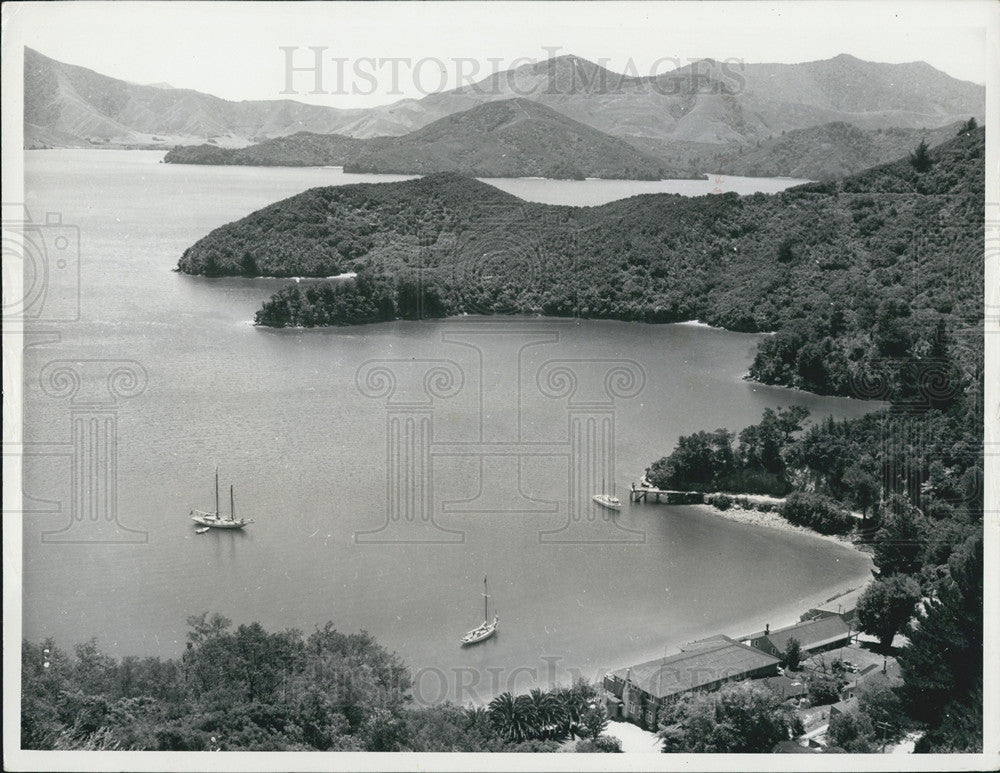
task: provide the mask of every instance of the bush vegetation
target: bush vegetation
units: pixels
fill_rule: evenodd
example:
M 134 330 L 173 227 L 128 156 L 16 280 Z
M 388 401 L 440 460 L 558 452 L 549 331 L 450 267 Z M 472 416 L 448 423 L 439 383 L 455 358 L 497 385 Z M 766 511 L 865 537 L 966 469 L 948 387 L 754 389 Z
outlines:
M 30 749 L 201 751 L 216 750 L 271 751 L 555 751 L 560 740 L 573 734 L 590 738 L 598 751 L 610 751 L 614 740 L 601 735 L 608 722 L 593 687 L 585 682 L 516 696 L 505 692 L 486 708 L 462 707 L 449 703 L 425 707 L 414 704 L 409 669 L 366 633 L 341 634 L 329 623 L 306 638 L 296 629 L 271 634 L 256 623 L 233 628 L 221 615 L 191 617 L 187 648 L 180 659 L 126 657 L 118 661 L 102 653 L 95 639 L 76 646 L 73 657 L 51 642 L 22 642 L 22 748 Z

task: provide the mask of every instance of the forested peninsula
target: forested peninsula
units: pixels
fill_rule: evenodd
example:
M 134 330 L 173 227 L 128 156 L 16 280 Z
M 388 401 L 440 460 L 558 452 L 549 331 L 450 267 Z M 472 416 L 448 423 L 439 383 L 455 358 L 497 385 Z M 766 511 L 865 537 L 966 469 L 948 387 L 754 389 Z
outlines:
M 272 327 L 342 325 L 460 314 L 525 314 L 663 322 L 697 319 L 735 331 L 776 333 L 761 342 L 750 374 L 759 381 L 822 393 L 878 399 L 901 399 L 916 389 L 914 368 L 920 362 L 971 376 L 982 357 L 984 159 L 985 131 L 977 128 L 931 150 L 922 145 L 908 157 L 835 182 L 802 185 L 777 194 L 720 194 L 694 198 L 668 194 L 641 195 L 594 208 L 530 204 L 486 184 L 453 174 L 438 174 L 407 182 L 314 188 L 216 229 L 184 252 L 177 269 L 203 275 L 326 277 L 351 270 L 359 273 L 355 282 L 291 284 L 274 295 L 257 314 L 256 323 Z

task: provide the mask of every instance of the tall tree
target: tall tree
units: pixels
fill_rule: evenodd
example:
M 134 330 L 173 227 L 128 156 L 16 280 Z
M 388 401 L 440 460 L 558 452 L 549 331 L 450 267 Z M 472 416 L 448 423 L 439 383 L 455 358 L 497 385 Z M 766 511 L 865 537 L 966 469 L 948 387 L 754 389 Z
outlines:
M 921 140 L 916 149 L 910 155 L 910 162 L 917 171 L 922 173 L 928 171 L 933 163 L 929 153 L 928 145 L 925 140 Z
M 974 705 L 977 699 L 981 699 L 983 674 L 983 535 L 971 537 L 949 559 L 948 576 L 942 583 L 935 600 L 927 605 L 925 614 L 915 622 L 909 635 L 910 643 L 901 653 L 899 659 L 904 679 L 903 694 L 905 708 L 916 718 L 929 723 L 933 728 L 947 719 L 946 707 L 953 706 L 953 711 Z M 981 745 L 982 728 L 980 724 L 977 730 Z
M 900 573 L 909 574 L 919 571 L 927 531 L 924 516 L 904 497 L 895 494 L 890 497 L 882 511 L 881 522 L 874 541 L 874 562 L 878 568 L 881 576 L 889 576 Z
M 793 637 L 788 640 L 784 651 L 782 659 L 785 665 L 789 670 L 794 671 L 798 670 L 802 658 L 801 644 L 797 638 Z
M 903 575 L 895 575 L 884 579 L 879 579 L 871 583 L 859 599 L 856 612 L 861 631 L 878 637 L 882 650 L 888 652 L 891 648 L 892 642 L 896 634 L 904 630 L 913 616 L 915 607 L 920 598 L 920 588 L 911 577 Z

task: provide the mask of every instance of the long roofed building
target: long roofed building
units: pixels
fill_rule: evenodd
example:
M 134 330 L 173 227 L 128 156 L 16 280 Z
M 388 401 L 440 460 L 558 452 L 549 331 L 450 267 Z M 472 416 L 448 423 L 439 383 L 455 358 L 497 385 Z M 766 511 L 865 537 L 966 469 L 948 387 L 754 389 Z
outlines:
M 691 691 L 715 689 L 727 682 L 777 675 L 779 658 L 721 635 L 683 645 L 679 653 L 639 664 L 607 674 L 604 679 L 611 716 L 655 728 L 660 708 L 671 699 Z

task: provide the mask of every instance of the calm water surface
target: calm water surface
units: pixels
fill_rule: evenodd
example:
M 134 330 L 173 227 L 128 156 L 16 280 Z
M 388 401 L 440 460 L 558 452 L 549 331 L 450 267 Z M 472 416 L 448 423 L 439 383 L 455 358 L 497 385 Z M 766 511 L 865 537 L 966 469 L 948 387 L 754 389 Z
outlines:
M 367 629 L 418 672 L 422 699 L 482 699 L 501 689 L 566 678 L 572 669 L 591 677 L 703 634 L 737 634 L 791 617 L 835 588 L 856 587 L 870 569 L 869 559 L 827 541 L 724 521 L 696 508 L 628 505 L 612 521 L 579 496 L 606 487 L 622 496 L 652 460 L 670 451 L 679 435 L 721 426 L 735 431 L 757 420 L 763 407 L 799 404 L 820 415 L 857 416 L 873 406 L 743 382 L 758 337 L 692 326 L 516 318 L 464 319 L 315 331 L 268 331 L 248 324 L 255 309 L 282 281 L 196 278 L 172 272 L 181 251 L 211 229 L 310 186 L 401 178 L 349 175 L 333 169 L 254 169 L 162 165 L 156 152 L 38 151 L 26 153 L 26 203 L 36 222 L 52 211 L 80 232 L 80 320 L 38 326 L 25 353 L 25 441 L 42 454 L 26 462 L 24 487 L 30 510 L 24 526 L 23 623 L 27 639 L 54 636 L 63 647 L 96 635 L 108 653 L 176 656 L 183 650 L 187 615 L 212 609 L 240 621 L 305 630 L 330 620 L 343 631 Z M 115 427 L 117 519 L 136 544 L 99 544 L 85 523 L 70 523 L 74 420 Z M 500 186 L 536 200 L 589 204 L 645 191 L 649 183 L 501 181 Z M 256 520 L 245 532 L 196 534 L 187 516 L 190 507 L 210 508 L 215 466 L 225 487 L 234 483 L 238 512 Z M 502 623 L 497 637 L 473 649 L 459 650 L 458 637 L 482 619 L 481 581 L 486 573 Z M 387 500 L 404 474 L 430 481 L 400 506 L 433 515 L 433 522 L 387 521 Z M 108 374 L 122 360 L 137 362 L 146 379 L 135 395 L 109 403 Z M 609 469 L 580 458 L 578 428 L 592 427 L 613 452 Z M 63 359 L 81 376 L 76 395 L 39 382 Z M 398 418 L 399 443 L 387 446 L 388 427 Z M 381 367 L 395 378 L 395 392 L 387 390 Z M 111 504 L 90 502 L 88 511 L 107 512 Z M 623 359 L 629 374 L 607 375 Z M 792 181 L 760 181 L 766 191 Z M 390 472 L 410 458 L 409 473 Z

